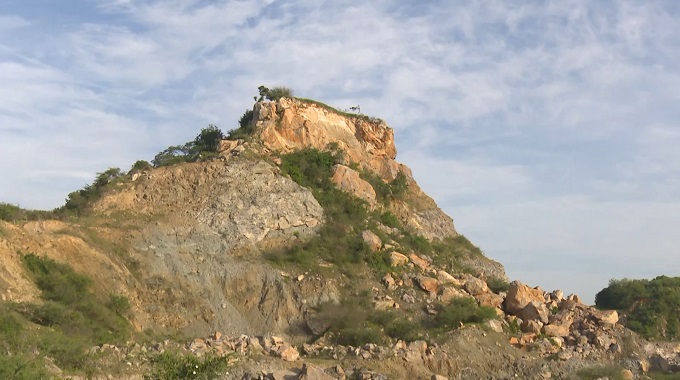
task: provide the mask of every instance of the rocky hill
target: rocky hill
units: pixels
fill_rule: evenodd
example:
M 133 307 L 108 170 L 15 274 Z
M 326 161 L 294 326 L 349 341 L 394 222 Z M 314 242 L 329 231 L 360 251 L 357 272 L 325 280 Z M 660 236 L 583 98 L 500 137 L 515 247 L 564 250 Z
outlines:
M 0 337 L 13 340 L 0 346 L 10 359 L 0 362 L 0 367 L 34 368 L 26 363 L 38 363 L 54 374 L 78 376 L 89 373 L 120 378 L 139 378 L 165 365 L 154 358 L 166 351 L 187 357 L 216 358 L 230 365 L 219 373 L 220 378 L 364 378 L 449 378 L 453 379 L 548 378 L 579 378 L 598 371 L 632 378 L 653 370 L 678 370 L 678 348 L 646 345 L 619 323 L 618 313 L 584 306 L 575 295 L 565 297 L 560 291 L 548 292 L 508 280 L 501 264 L 491 260 L 455 230 L 453 222 L 418 186 L 407 166 L 397 162 L 393 130 L 382 120 L 341 112 L 316 101 L 285 97 L 272 101 L 259 101 L 244 117 L 242 126 L 250 132 L 245 138 L 221 141 L 216 153 L 194 162 L 137 170 L 105 184 L 102 196 L 87 204 L 87 213 L 58 220 L 0 221 L 0 290 L 5 318 Z M 65 322 L 56 311 L 72 308 L 90 324 L 101 323 L 109 333 L 96 335 L 83 362 L 68 361 L 55 346 L 45 343 L 40 326 L 60 334 L 78 333 L 83 327 Z M 111 321 L 92 311 L 98 303 L 118 319 Z M 73 286 L 80 299 L 53 292 Z M 181 334 L 178 344 L 166 337 Z M 197 359 L 196 369 L 210 362 Z M 131 331 L 116 327 L 129 322 Z

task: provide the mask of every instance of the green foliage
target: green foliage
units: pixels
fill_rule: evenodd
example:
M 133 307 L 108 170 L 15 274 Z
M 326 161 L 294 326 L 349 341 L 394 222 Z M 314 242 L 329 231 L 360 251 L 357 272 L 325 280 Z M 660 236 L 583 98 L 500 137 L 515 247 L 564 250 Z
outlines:
M 6 203 L 0 203 L 0 220 L 9 221 L 15 220 L 22 210 L 19 206 L 14 205 Z
M 17 355 L 9 356 L 2 354 L 4 355 L 0 355 L 0 379 L 24 380 L 47 379 L 51 378 L 50 374 L 46 371 L 43 364 L 36 360 L 32 360 L 24 355 Z
M 209 124 L 205 129 L 204 127 L 196 137 L 193 143 L 193 147 L 196 152 L 217 152 L 219 148 L 220 141 L 224 138 L 224 135 L 220 129 L 215 125 Z
M 376 193 L 377 200 L 384 204 L 389 204 L 389 202 L 395 199 L 403 199 L 406 193 L 408 186 L 407 178 L 403 173 L 399 172 L 395 178 L 389 182 L 385 182 L 380 176 L 369 170 L 362 170 L 360 173 L 361 178 L 368 182 L 373 188 Z
M 494 293 L 507 292 L 509 289 L 509 283 L 503 279 L 496 278 L 492 277 L 493 278 L 488 278 L 486 282 L 490 290 L 494 292 Z
M 470 298 L 456 298 L 447 304 L 438 306 L 438 313 L 432 318 L 432 326 L 439 329 L 448 330 L 455 329 L 459 327 L 461 323 L 480 323 L 486 320 L 497 318 L 494 308 L 483 306 L 478 306 L 475 300 Z
M 139 172 L 148 171 L 152 169 L 153 167 L 148 161 L 144 160 L 137 160 L 132 166 L 128 174 L 133 174 L 131 173 Z
M 59 366 L 68 369 L 80 369 L 85 368 L 90 359 L 85 350 L 95 344 L 124 342 L 130 334 L 130 325 L 120 314 L 130 305 L 120 297 L 114 296 L 109 301 L 108 307 L 98 300 L 90 290 L 92 282 L 89 278 L 73 271 L 72 267 L 32 254 L 22 255 L 22 262 L 42 293 L 43 303 L 38 305 L 22 304 L 15 307 L 18 313 L 34 323 L 51 328 L 43 334 L 33 337 L 32 341 L 42 351 L 53 357 Z
M 117 314 L 124 317 L 130 310 L 131 306 L 128 298 L 120 295 L 110 294 L 109 297 L 109 301 L 107 305 L 108 308 Z
M 183 379 L 209 380 L 216 379 L 228 369 L 226 358 L 210 354 L 200 358 L 193 355 L 182 355 L 166 352 L 157 356 L 152 359 L 153 368 L 150 374 L 144 375 L 144 380 L 174 380 Z
M 87 211 L 87 207 L 93 202 L 99 199 L 104 193 L 105 188 L 110 184 L 122 179 L 124 175 L 119 168 L 110 168 L 103 172 L 98 173 L 92 184 L 86 186 L 82 189 L 69 193 L 65 204 L 60 211 L 73 212 L 79 214 Z
M 599 292 L 596 296 L 595 301 L 597 306 L 604 309 L 616 309 L 627 315 L 627 327 L 647 338 L 662 338 L 674 340 L 680 338 L 680 277 L 672 277 L 660 276 L 650 280 L 635 280 L 629 279 L 611 280 L 608 287 Z
M 379 219 L 381 223 L 388 227 L 395 228 L 399 228 L 401 227 L 401 223 L 397 217 L 395 215 L 388 211 L 385 212 L 381 214 Z
M 327 219 L 316 237 L 295 246 L 283 254 L 269 254 L 268 258 L 275 261 L 282 261 L 295 263 L 307 267 L 313 266 L 319 258 L 334 263 L 349 276 L 356 275 L 356 271 L 350 268 L 353 264 L 358 264 L 370 258 L 371 252 L 357 232 L 366 227 L 366 220 L 369 216 L 365 202 L 335 188 L 330 179 L 332 167 L 340 158 L 341 153 L 336 150 L 322 152 L 315 149 L 305 149 L 282 156 L 281 170 L 299 184 L 311 189 L 315 197 L 324 209 Z
M 259 94 L 259 98 L 256 98 L 257 101 L 261 101 L 265 99 L 275 101 L 285 97 L 286 98 L 293 98 L 293 90 L 287 87 L 280 86 L 274 87 L 270 89 L 264 86 L 259 86 L 258 88 Z
M 254 131 L 254 125 L 252 122 L 254 115 L 253 110 L 249 109 L 244 113 L 239 120 L 239 127 L 228 131 L 228 139 L 232 140 L 241 139 L 245 139 L 252 135 Z
M 330 330 L 334 343 L 345 345 L 359 346 L 369 343 L 380 343 L 382 336 L 379 326 L 373 322 L 369 320 L 369 312 L 372 308 L 367 297 L 357 297 L 352 299 L 345 299 L 343 303 L 339 304 L 330 303 L 321 305 L 320 310 L 321 317 L 330 323 Z
M 218 127 L 210 123 L 207 127 L 202 129 L 193 141 L 188 142 L 183 145 L 171 146 L 156 155 L 152 161 L 154 167 L 170 166 L 185 162 L 195 162 L 204 159 L 214 157 L 218 150 L 220 141 L 224 138 L 224 135 Z
M 588 380 L 594 380 L 603 378 L 607 378 L 611 380 L 623 380 L 623 368 L 617 365 L 598 365 L 596 366 L 588 367 L 577 371 L 577 375 L 579 379 Z

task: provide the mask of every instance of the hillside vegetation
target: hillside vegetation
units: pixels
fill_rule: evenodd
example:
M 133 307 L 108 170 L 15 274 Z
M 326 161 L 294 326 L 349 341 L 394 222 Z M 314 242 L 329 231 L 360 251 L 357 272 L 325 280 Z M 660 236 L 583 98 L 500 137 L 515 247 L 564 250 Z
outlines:
M 596 296 L 596 305 L 601 308 L 608 309 L 615 309 L 623 313 L 627 316 L 626 326 L 632 330 L 648 338 L 661 338 L 671 340 L 680 340 L 680 277 L 672 277 L 660 276 L 651 280 L 641 279 L 631 279 L 611 280 L 608 287 L 600 291 Z

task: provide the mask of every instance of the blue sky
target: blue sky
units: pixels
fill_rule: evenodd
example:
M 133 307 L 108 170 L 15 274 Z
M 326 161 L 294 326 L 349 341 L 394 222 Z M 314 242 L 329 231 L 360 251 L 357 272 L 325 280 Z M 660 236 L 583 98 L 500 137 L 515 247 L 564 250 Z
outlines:
M 343 109 L 359 103 L 364 113 L 385 119 L 396 131 L 398 160 L 410 166 L 420 184 L 454 220 L 457 229 L 481 247 L 488 256 L 504 263 L 510 277 L 550 290 L 558 288 L 579 294 L 589 302 L 610 278 L 680 275 L 680 88 L 680 3 L 673 1 L 341 1 L 73 0 L 69 1 L 27 0 L 0 2 L 0 200 L 31 208 L 51 208 L 61 205 L 69 192 L 82 187 L 107 167 L 129 168 L 136 159 L 149 159 L 168 146 L 191 140 L 209 122 L 231 130 L 245 109 L 251 107 L 259 85 L 292 87 L 299 96 L 315 98 Z

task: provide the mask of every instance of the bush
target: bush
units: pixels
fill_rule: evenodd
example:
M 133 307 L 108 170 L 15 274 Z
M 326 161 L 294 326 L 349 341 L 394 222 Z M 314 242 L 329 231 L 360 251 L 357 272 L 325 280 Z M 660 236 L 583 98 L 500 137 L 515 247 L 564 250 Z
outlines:
M 51 378 L 50 374 L 49 374 L 39 360 L 32 360 L 21 355 L 8 356 L 3 353 L 0 357 L 0 378 L 3 379 L 24 380 L 45 379 Z
M 397 217 L 393 214 L 388 211 L 383 213 L 380 216 L 380 222 L 384 225 L 388 227 L 395 228 L 399 228 L 401 227 L 401 223 Z
M 509 289 L 509 283 L 506 281 L 502 279 L 492 277 L 492 278 L 487 279 L 487 284 L 490 290 L 495 293 L 507 292 Z
M 254 130 L 254 126 L 252 122 L 254 115 L 253 110 L 248 109 L 250 110 L 246 110 L 239 120 L 239 127 L 228 131 L 228 139 L 232 140 L 241 139 L 245 139 L 253 134 Z
M 463 323 L 480 323 L 489 319 L 493 319 L 497 317 L 495 310 L 492 308 L 484 306 L 478 306 L 475 300 L 470 298 L 456 298 L 446 305 L 439 305 L 437 309 L 438 313 L 434 317 L 432 321 L 432 327 L 447 330 L 456 329 Z
M 101 173 L 97 173 L 96 177 L 92 184 L 86 186 L 82 189 L 69 193 L 64 206 L 58 211 L 67 211 L 79 213 L 87 212 L 87 207 L 93 202 L 101 198 L 104 193 L 105 188 L 110 184 L 122 179 L 124 175 L 119 168 L 110 168 Z
M 288 98 L 293 98 L 293 90 L 287 87 L 280 86 L 274 87 L 270 89 L 264 86 L 259 86 L 258 88 L 259 94 L 259 98 L 257 98 L 257 101 L 261 101 L 265 99 L 275 101 L 285 97 Z
M 144 379 L 149 380 L 167 380 L 186 379 L 209 380 L 215 379 L 226 371 L 228 367 L 226 358 L 210 354 L 203 357 L 199 358 L 190 354 L 184 356 L 166 352 L 157 356 L 152 359 L 153 368 L 150 374 L 144 375 Z
M 217 152 L 219 148 L 220 142 L 224 137 L 224 135 L 220 129 L 216 125 L 209 124 L 205 129 L 204 127 L 196 137 L 193 143 L 193 148 L 195 152 L 199 154 L 202 152 Z
M 627 315 L 627 327 L 647 338 L 655 338 L 676 339 L 680 338 L 680 277 L 672 277 L 660 276 L 650 280 L 632 280 L 628 279 L 616 280 L 611 280 L 608 287 L 597 293 L 595 300 L 596 306 L 605 309 L 615 309 Z
M 0 220 L 8 221 L 12 221 L 19 218 L 18 217 L 23 210 L 18 206 L 6 203 L 0 203 Z
M 224 138 L 222 131 L 215 125 L 210 124 L 205 128 L 203 128 L 193 141 L 188 142 L 183 145 L 171 146 L 156 155 L 152 161 L 154 167 L 170 166 L 186 162 L 194 162 L 202 159 L 214 157 L 214 153 L 218 151 L 220 140 Z
M 599 365 L 597 366 L 588 367 L 577 371 L 577 375 L 579 379 L 588 380 L 594 380 L 598 379 L 607 378 L 611 380 L 624 380 L 623 371 L 622 373 L 623 368 L 617 365 Z
M 137 160 L 132 166 L 128 174 L 133 174 L 131 173 L 139 172 L 148 171 L 152 169 L 153 167 L 148 161 L 144 160 Z

